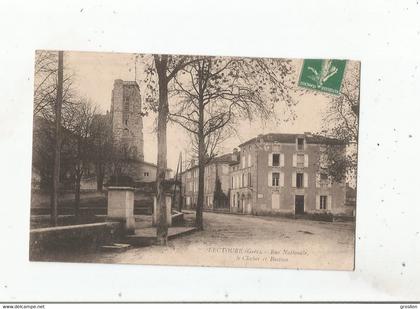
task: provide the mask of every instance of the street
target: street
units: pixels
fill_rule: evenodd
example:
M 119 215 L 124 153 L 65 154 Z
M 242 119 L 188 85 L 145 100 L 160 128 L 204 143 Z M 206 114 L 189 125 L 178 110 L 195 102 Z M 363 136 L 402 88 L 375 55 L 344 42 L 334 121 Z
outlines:
M 352 270 L 354 257 L 354 222 L 326 222 L 270 217 L 223 214 L 205 212 L 204 216 L 205 230 L 175 239 L 170 241 L 167 247 L 156 246 L 137 248 L 132 248 L 123 252 L 99 252 L 62 257 L 64 261 L 81 262 L 138 264 L 216 266 L 257 267 Z M 193 220 L 194 214 L 187 214 L 187 220 Z

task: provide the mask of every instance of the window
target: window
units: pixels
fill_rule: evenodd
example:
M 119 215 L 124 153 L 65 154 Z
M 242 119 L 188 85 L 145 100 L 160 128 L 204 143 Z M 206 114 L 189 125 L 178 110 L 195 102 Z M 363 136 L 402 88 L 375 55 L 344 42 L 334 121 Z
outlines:
M 144 172 L 144 176 L 148 177 L 149 176 L 149 172 Z
M 297 167 L 304 167 L 305 159 L 305 155 L 303 154 L 297 154 Z
M 273 154 L 272 157 L 272 166 L 279 166 L 280 164 L 280 154 Z
M 303 182 L 304 174 L 302 173 L 297 173 L 296 176 L 296 187 L 298 188 L 302 188 L 303 186 Z
M 187 196 L 186 199 L 186 205 L 189 206 L 191 204 L 191 200 L 189 196 Z
M 327 181 L 328 179 L 328 175 L 325 173 L 321 173 L 320 176 L 321 181 Z
M 123 119 L 125 124 L 127 124 L 127 122 L 129 111 L 129 101 L 127 97 L 125 98 L 124 98 L 123 115 Z
M 251 173 L 248 173 L 248 186 L 251 187 L 252 187 L 252 183 L 251 178 L 252 180 Z
M 129 110 L 129 99 L 130 98 L 126 97 L 124 99 L 124 112 L 128 112 Z
M 321 195 L 320 198 L 320 209 L 325 209 L 323 210 L 327 209 L 327 196 Z
M 272 175 L 272 186 L 276 186 L 275 187 L 279 186 L 279 183 L 280 173 L 277 172 L 273 172 Z
M 297 138 L 297 150 L 304 150 L 304 138 Z
M 244 187 L 245 185 L 245 178 L 244 180 L 245 175 L 244 172 L 241 176 L 241 187 Z
M 242 169 L 245 168 L 246 162 L 246 158 L 244 154 L 241 159 L 242 163 Z

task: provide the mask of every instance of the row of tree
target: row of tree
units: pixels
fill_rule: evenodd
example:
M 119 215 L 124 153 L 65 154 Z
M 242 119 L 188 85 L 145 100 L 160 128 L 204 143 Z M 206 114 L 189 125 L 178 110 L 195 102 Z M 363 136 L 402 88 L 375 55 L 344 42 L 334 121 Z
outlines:
M 35 70 L 34 111 L 33 154 L 33 167 L 40 176 L 40 188 L 44 191 L 48 191 L 51 195 L 51 225 L 57 225 L 57 212 L 58 196 L 63 186 L 70 188 L 74 193 L 74 215 L 79 216 L 81 185 L 83 177 L 93 175 L 96 179 L 97 190 L 102 192 L 105 175 L 123 175 L 128 168 L 133 156 L 127 146 L 116 142 L 113 137 L 111 117 L 110 113 L 102 114 L 97 107 L 87 99 L 79 96 L 72 86 L 73 75 L 65 74 L 63 59 L 63 54 L 47 51 L 40 51 L 36 53 Z

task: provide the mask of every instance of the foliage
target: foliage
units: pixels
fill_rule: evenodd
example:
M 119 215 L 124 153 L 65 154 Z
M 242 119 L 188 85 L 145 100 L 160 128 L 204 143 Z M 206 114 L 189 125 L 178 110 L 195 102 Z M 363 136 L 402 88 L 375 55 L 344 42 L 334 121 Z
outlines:
M 327 165 L 326 169 L 336 182 L 340 182 L 346 179 L 349 181 L 355 178 L 357 167 L 357 150 L 358 136 L 359 114 L 360 76 L 360 64 L 353 64 L 347 66 L 347 72 L 342 85 L 340 96 L 332 96 L 326 113 L 323 120 L 324 126 L 322 134 L 342 141 L 347 147 L 345 154 L 334 146 L 328 145 L 325 152 L 327 156 Z

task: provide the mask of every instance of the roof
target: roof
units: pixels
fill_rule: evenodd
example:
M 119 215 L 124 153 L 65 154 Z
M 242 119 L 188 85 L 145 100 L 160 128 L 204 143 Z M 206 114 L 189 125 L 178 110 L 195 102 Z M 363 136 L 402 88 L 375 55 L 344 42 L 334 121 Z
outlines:
M 223 154 L 225 155 L 218 156 L 212 159 L 210 163 L 231 163 L 236 161 L 237 160 L 232 160 L 232 153 L 227 153 L 229 154 Z
M 207 166 L 211 164 L 218 163 L 224 163 L 229 164 L 237 162 L 237 160 L 232 160 L 232 153 L 229 153 L 225 154 L 215 157 L 208 163 L 205 165 Z M 196 165 L 190 167 L 181 173 L 182 174 L 195 168 L 198 167 L 198 164 L 194 164 Z
M 269 133 L 264 135 L 260 135 L 245 142 L 239 145 L 240 148 L 246 145 L 256 143 L 260 138 L 265 142 L 291 143 L 295 143 L 297 138 L 304 137 L 307 144 L 321 144 L 340 145 L 344 145 L 345 143 L 344 141 L 337 139 L 309 133 L 300 134 L 294 133 Z
M 139 88 L 139 86 L 137 82 L 138 81 L 125 81 L 121 79 L 115 79 L 114 82 L 114 84 L 118 83 L 122 83 L 124 87 L 125 86 L 134 86 L 138 88 Z
M 145 161 L 141 161 L 140 163 L 144 165 L 147 165 L 152 167 L 157 168 L 157 165 L 153 163 Z M 172 171 L 173 170 L 169 168 L 165 169 L 168 171 Z
M 123 85 L 132 86 L 137 86 L 135 87 L 139 88 L 139 86 L 137 82 L 138 81 L 123 81 Z

